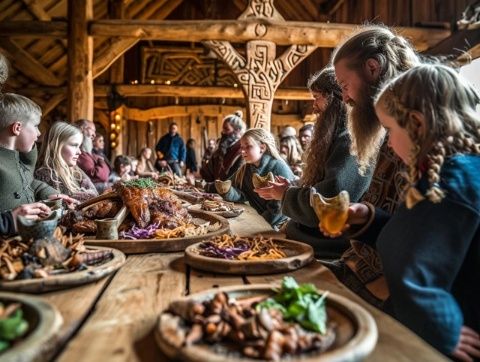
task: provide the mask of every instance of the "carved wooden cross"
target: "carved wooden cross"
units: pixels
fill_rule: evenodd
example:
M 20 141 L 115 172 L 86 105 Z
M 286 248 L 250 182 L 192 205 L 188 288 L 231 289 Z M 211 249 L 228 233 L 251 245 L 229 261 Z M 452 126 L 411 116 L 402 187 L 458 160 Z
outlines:
M 272 105 L 275 91 L 291 70 L 301 62 L 317 48 L 312 45 L 293 45 L 275 60 L 276 50 L 276 44 L 270 41 L 258 40 L 251 40 L 246 43 L 246 59 L 234 49 L 229 41 L 205 41 L 204 44 L 228 64 L 236 76 L 243 89 L 247 99 L 248 118 L 250 127 L 259 127 L 270 130 Z M 284 21 L 283 17 L 278 13 L 273 4 L 274 0 L 249 0 L 248 6 L 244 13 L 237 19 L 246 20 L 254 19 Z M 260 40 L 268 30 L 262 22 L 254 23 L 255 33 Z

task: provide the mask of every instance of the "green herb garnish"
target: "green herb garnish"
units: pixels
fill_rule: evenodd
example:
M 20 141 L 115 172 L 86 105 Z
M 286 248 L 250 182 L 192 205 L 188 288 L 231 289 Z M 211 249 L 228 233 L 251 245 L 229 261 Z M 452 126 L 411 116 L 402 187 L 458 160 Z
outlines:
M 139 179 L 135 179 L 123 182 L 123 185 L 127 187 L 144 188 L 155 188 L 159 185 L 151 178 L 137 178 Z
M 23 317 L 23 312 L 19 307 L 12 315 L 7 318 L 0 318 L 0 352 L 1 352 L 9 348 L 12 341 L 24 335 L 28 330 L 28 323 Z M 1 309 L 4 309 L 0 302 Z
M 294 278 L 290 277 L 285 277 L 282 282 L 281 288 L 276 295 L 260 303 L 256 306 L 257 310 L 274 308 L 280 310 L 286 321 L 294 321 L 298 323 L 306 329 L 320 333 L 325 335 L 327 328 L 327 317 L 325 300 L 328 293 L 320 294 L 314 285 L 309 283 L 298 285 Z

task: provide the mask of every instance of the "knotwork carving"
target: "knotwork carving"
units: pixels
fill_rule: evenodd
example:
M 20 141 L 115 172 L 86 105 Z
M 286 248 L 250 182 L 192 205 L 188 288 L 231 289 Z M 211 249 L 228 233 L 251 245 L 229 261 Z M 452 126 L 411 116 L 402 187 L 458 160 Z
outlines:
M 217 54 L 230 68 L 236 76 L 247 97 L 247 106 L 250 126 L 270 129 L 271 110 L 275 91 L 291 70 L 307 57 L 317 47 L 306 45 L 293 45 L 276 59 L 276 44 L 270 41 L 254 40 L 246 42 L 246 60 L 228 41 L 206 41 L 202 43 Z M 273 4 L 273 0 L 250 0 L 246 10 L 238 19 L 243 20 L 269 20 L 284 21 L 283 17 L 278 13 Z M 259 37 L 265 35 L 268 29 L 264 23 L 260 22 L 255 25 L 255 34 Z

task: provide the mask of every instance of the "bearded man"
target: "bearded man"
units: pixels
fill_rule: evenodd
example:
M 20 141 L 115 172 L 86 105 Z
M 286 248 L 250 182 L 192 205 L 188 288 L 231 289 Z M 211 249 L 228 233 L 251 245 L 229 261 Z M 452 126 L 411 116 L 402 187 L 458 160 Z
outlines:
M 374 172 L 370 186 L 362 199 L 390 213 L 396 209 L 404 184 L 404 179 L 401 174 L 403 167 L 401 162 L 388 147 L 386 133 L 375 113 L 374 99 L 380 89 L 381 84 L 420 63 L 419 58 L 409 43 L 402 37 L 395 34 L 385 26 L 368 26 L 363 28 L 335 50 L 332 60 L 337 80 L 342 92 L 343 101 L 348 105 L 347 127 L 351 138 L 350 152 L 357 157 L 360 172 L 365 172 L 374 166 Z M 363 244 L 352 240 L 350 248 L 336 261 L 324 262 L 344 284 L 371 303 L 377 306 L 382 307 L 389 294 L 386 285 L 378 255 L 374 250 Z
M 246 128 L 245 123 L 242 118 L 243 115 L 241 111 L 238 111 L 224 118 L 222 128 L 222 135 L 218 143 L 218 147 L 213 154 L 209 162 L 207 163 L 201 168 L 200 173 L 203 179 L 207 182 L 212 182 L 216 180 L 226 180 L 231 176 L 239 169 L 243 162 L 241 155 L 240 143 L 239 141 Z

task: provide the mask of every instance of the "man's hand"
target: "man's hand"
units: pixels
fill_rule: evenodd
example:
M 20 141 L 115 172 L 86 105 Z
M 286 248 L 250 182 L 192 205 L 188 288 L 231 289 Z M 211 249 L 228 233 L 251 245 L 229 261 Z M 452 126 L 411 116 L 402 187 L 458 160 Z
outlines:
M 462 326 L 460 334 L 458 343 L 451 356 L 460 361 L 468 362 L 472 362 L 476 359 L 480 358 L 480 338 L 479 334 L 472 329 L 466 326 Z

